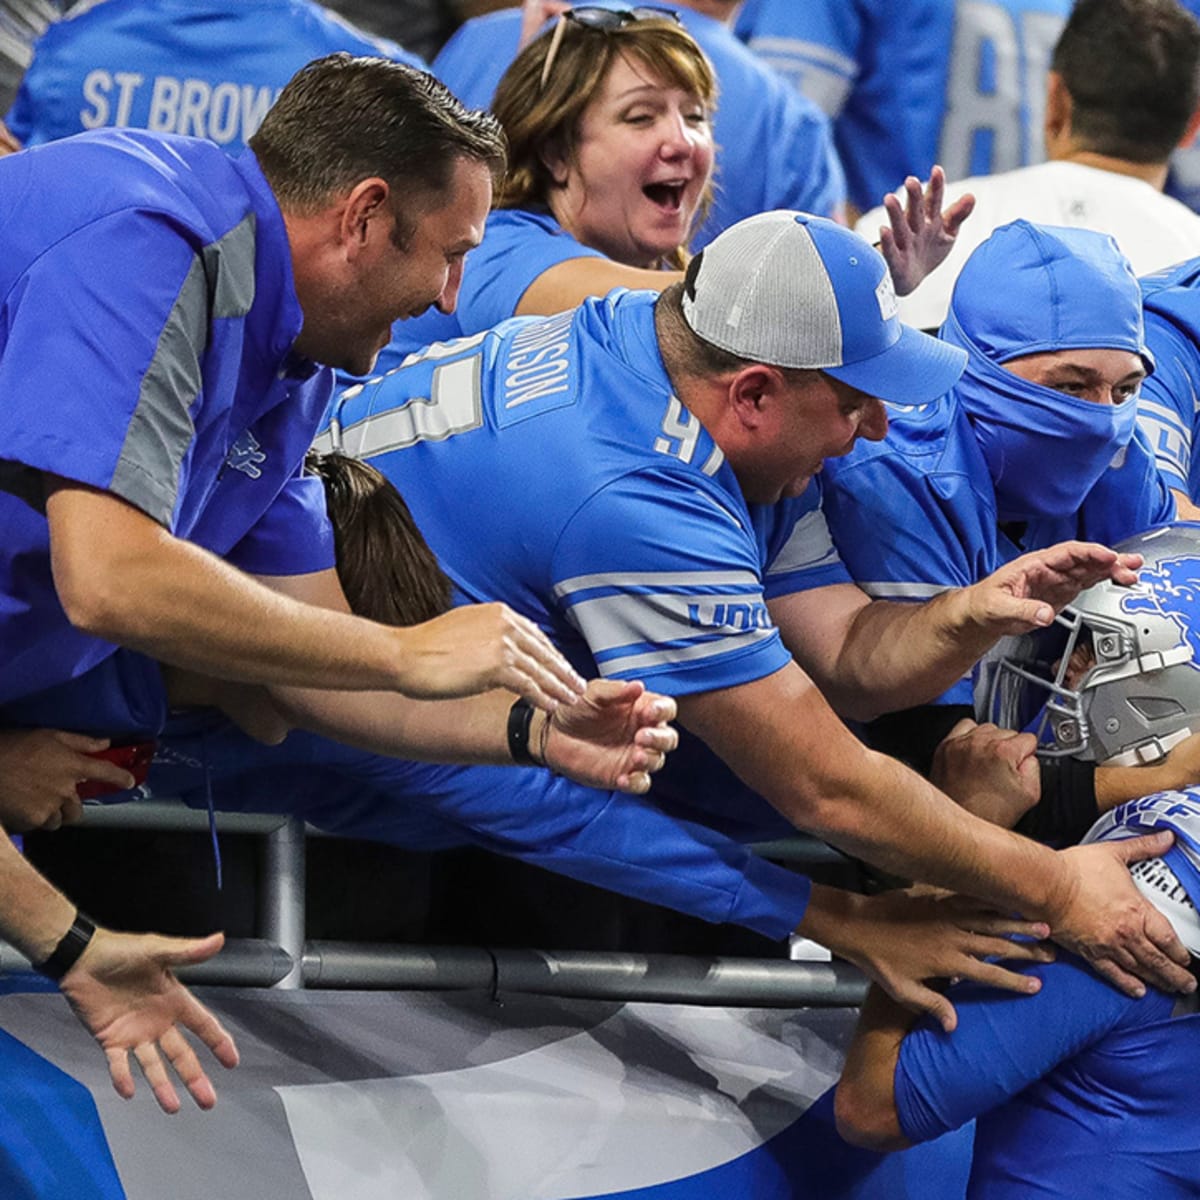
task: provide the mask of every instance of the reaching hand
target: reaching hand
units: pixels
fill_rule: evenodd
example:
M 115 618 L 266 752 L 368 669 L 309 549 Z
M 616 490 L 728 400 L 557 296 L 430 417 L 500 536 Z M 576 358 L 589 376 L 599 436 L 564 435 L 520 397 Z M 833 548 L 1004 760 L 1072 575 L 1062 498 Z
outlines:
M 676 716 L 676 703 L 670 698 L 646 691 L 642 683 L 592 680 L 584 696 L 555 710 L 545 731 L 544 752 L 546 766 L 587 786 L 643 794 L 650 788 L 650 775 L 661 768 L 667 754 L 677 746 L 678 734 L 668 723 Z
M 78 1017 L 105 1051 L 114 1088 L 125 1099 L 133 1097 L 135 1086 L 127 1055 L 132 1050 L 161 1108 L 168 1113 L 180 1111 L 180 1100 L 160 1056 L 160 1049 L 201 1109 L 211 1109 L 217 1101 L 215 1091 L 180 1027 L 195 1033 L 226 1069 L 238 1065 L 238 1053 L 232 1038 L 213 1015 L 172 975 L 171 967 L 205 961 L 221 949 L 224 939 L 220 932 L 203 939 L 178 939 L 149 934 L 122 934 L 99 928 L 80 959 L 62 979 L 59 987 Z
M 86 780 L 96 780 L 123 790 L 135 786 L 134 778 L 125 768 L 90 755 L 109 747 L 107 740 L 57 730 L 40 729 L 36 730 L 7 730 L 0 733 L 0 826 L 11 832 L 25 832 L 37 829 L 56 830 L 62 825 L 77 822 L 83 813 L 76 785 Z
M 1065 849 L 1060 855 L 1068 867 L 1066 887 L 1050 919 L 1053 939 L 1088 960 L 1099 973 L 1127 994 L 1136 997 L 1145 993 L 1141 979 L 1170 992 L 1192 992 L 1196 981 L 1187 967 L 1189 955 L 1165 917 L 1138 893 L 1127 870 L 1128 864 L 1164 853 L 1172 844 L 1172 834 L 1165 832 L 1132 839 L 1096 843 Z
M 1042 939 L 1047 936 L 1048 926 L 1002 915 L 970 898 L 920 890 L 887 892 L 870 898 L 843 894 L 839 902 L 847 909 L 820 940 L 854 963 L 905 1007 L 929 1014 L 951 1033 L 958 1019 L 952 1004 L 930 981 L 964 979 L 1028 995 L 1040 987 L 1036 979 L 983 960 L 988 957 L 1031 962 L 1051 961 L 1054 953 L 1041 940 L 1012 942 L 1008 934 Z M 814 887 L 814 898 L 824 903 L 832 889 Z
M 447 699 L 472 695 L 493 689 L 503 689 L 519 694 L 538 707 L 551 713 L 559 703 L 570 703 L 584 694 L 585 684 L 536 624 L 501 603 L 463 605 L 420 625 L 397 628 L 394 635 L 401 640 L 401 676 L 397 689 L 410 697 L 422 699 Z
M 1120 554 L 1099 544 L 1070 541 L 1020 556 L 964 591 L 972 624 L 996 638 L 1050 625 L 1056 614 L 1083 590 L 1105 579 L 1124 585 L 1132 584 L 1143 561 L 1140 555 Z
M 976 724 L 973 720 L 963 719 L 956 724 L 935 751 L 930 780 L 973 815 L 1006 828 L 1013 828 L 1023 815 L 1039 801 L 1041 792 L 1040 770 L 1036 755 L 1037 738 L 1032 734 L 1001 729 L 993 724 Z
M 890 193 L 883 199 L 891 227 L 881 227 L 879 244 L 892 276 L 897 296 L 909 295 L 946 258 L 953 246 L 961 225 L 973 211 L 975 200 L 972 194 L 965 195 L 944 211 L 942 207 L 946 178 L 941 166 L 932 167 L 930 179 L 924 190 L 916 177 L 910 176 L 905 181 L 906 202 L 903 206 L 896 195 Z

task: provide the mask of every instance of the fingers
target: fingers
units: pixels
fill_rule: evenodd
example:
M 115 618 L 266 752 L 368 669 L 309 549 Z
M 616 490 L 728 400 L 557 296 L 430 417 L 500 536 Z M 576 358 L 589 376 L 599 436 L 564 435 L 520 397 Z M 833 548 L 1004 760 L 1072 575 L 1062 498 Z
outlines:
M 1113 960 L 1107 958 L 1091 959 L 1089 964 L 1105 979 L 1123 993 L 1135 999 L 1139 999 L 1145 995 L 1145 986 L 1139 979 L 1117 965 Z
M 81 755 L 77 761 L 76 768 L 78 782 L 95 780 L 121 790 L 125 790 L 134 787 L 136 782 L 133 776 L 127 769 L 107 760 Z
M 975 209 L 976 201 L 975 196 L 971 193 L 966 193 L 942 212 L 942 223 L 944 232 L 951 237 L 956 237 L 963 224 L 971 215 Z
M 110 1075 L 115 1091 L 125 1100 L 131 1099 L 135 1093 L 135 1085 L 128 1063 L 127 1052 L 126 1048 L 109 1048 L 105 1051 L 109 1066 Z
M 618 775 L 616 782 L 617 790 L 628 794 L 643 795 L 650 791 L 651 783 L 650 775 L 645 772 L 638 771 Z
M 164 937 L 156 938 L 157 944 L 151 952 L 167 967 L 195 964 L 206 961 L 216 955 L 224 945 L 224 934 L 220 931 L 199 939 L 187 939 Z
M 1158 857 L 1170 850 L 1174 842 L 1174 835 L 1168 831 L 1161 831 L 1154 833 L 1109 843 L 1113 848 L 1112 852 L 1118 860 L 1128 865 L 1152 857 Z
M 953 1033 L 957 1026 L 957 1014 L 951 1001 L 943 994 L 923 984 L 906 980 L 902 985 L 893 985 L 885 980 L 880 980 L 881 984 L 897 1002 L 914 1011 L 927 1014 L 938 1023 L 946 1033 Z
M 678 747 L 678 733 L 673 727 L 656 725 L 640 728 L 635 735 L 635 744 L 647 750 L 656 752 L 663 757 Z
M 157 1048 L 153 1043 L 144 1043 L 134 1048 L 134 1055 L 161 1109 L 168 1114 L 175 1114 L 180 1110 L 181 1104 L 177 1093 L 168 1075 Z
M 108 748 L 111 740 L 104 738 L 92 737 L 67 731 L 54 730 L 52 734 L 53 738 L 61 744 L 84 755 L 95 754 Z
M 517 659 L 510 666 L 504 685 L 550 713 L 560 703 L 571 703 L 586 691 L 585 681 L 570 665 L 540 628 L 524 617 L 516 616 L 514 628 L 516 640 Z
M 968 955 L 963 958 L 962 970 L 958 972 L 958 978 L 967 979 L 982 985 L 1025 995 L 1037 994 L 1041 987 L 1041 981 L 1035 976 L 1011 970 L 995 962 L 988 962 Z
M 192 1047 L 174 1027 L 162 1036 L 159 1043 L 172 1068 L 200 1108 L 207 1111 L 216 1105 L 215 1089 L 203 1070 Z

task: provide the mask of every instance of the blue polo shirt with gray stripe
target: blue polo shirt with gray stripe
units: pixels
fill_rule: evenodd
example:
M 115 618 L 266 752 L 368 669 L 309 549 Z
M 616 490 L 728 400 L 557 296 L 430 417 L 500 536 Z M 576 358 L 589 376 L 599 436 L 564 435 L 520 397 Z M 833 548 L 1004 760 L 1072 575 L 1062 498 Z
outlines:
M 0 205 L 4 246 L 0 267 L 0 587 L 0 703 L 51 686 L 88 671 L 113 651 L 111 645 L 72 629 L 58 603 L 51 574 L 42 480 L 49 474 L 113 493 L 170 531 L 258 574 L 292 574 L 325 569 L 334 561 L 320 484 L 298 478 L 298 468 L 330 395 L 332 373 L 290 352 L 302 322 L 282 215 L 250 151 L 234 161 L 210 142 L 168 135 L 103 130 L 0 159 Z
M 751 512 L 724 457 L 703 426 L 675 397 L 656 343 L 653 293 L 618 291 L 551 318 L 515 318 L 482 335 L 435 345 L 404 367 L 346 391 L 335 408 L 335 430 L 347 452 L 369 460 L 401 488 L 420 528 L 465 600 L 504 600 L 540 624 L 584 674 L 645 681 L 653 688 L 675 696 L 733 686 L 771 674 L 790 660 L 765 605 L 773 594 L 848 578 L 831 546 L 813 487 L 795 502 Z

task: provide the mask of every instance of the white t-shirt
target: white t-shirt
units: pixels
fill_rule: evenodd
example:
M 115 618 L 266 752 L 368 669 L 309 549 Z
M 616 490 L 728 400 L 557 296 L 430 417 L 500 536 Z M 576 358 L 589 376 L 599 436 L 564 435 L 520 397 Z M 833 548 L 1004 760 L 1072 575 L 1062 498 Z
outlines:
M 926 329 L 938 328 L 946 316 L 955 279 L 970 253 L 998 227 L 1019 218 L 1042 224 L 1087 228 L 1112 235 L 1140 277 L 1200 253 L 1200 215 L 1140 179 L 1076 163 L 1046 162 L 991 176 L 972 177 L 946 186 L 946 205 L 969 191 L 977 197 L 975 211 L 962 228 L 951 254 L 911 295 L 900 299 L 900 316 L 907 324 Z M 888 220 L 882 205 L 861 217 L 856 230 L 873 243 Z

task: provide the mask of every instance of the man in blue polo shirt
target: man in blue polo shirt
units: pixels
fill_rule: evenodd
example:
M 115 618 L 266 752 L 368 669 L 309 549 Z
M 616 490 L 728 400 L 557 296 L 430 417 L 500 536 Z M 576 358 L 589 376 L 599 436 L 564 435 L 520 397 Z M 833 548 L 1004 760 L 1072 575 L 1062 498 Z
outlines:
M 811 482 L 827 456 L 844 454 L 859 436 L 881 437 L 887 425 L 878 395 L 907 404 L 932 399 L 962 371 L 962 352 L 900 326 L 884 261 L 863 239 L 819 218 L 777 211 L 739 223 L 693 259 L 686 282 L 655 295 L 617 292 L 549 319 L 517 319 L 476 337 L 437 346 L 408 366 L 349 390 L 335 408 L 328 439 L 402 482 L 415 519 L 464 600 L 504 596 L 550 631 L 575 663 L 613 678 L 640 677 L 678 699 L 682 722 L 733 772 L 791 822 L 900 874 L 943 881 L 1034 919 L 1048 913 L 1057 935 L 1073 942 L 1079 910 L 1053 912 L 1063 887 L 1081 897 L 1113 872 L 1052 853 L 972 818 L 920 779 L 857 743 L 818 694 L 814 682 L 846 712 L 861 715 L 943 690 L 1001 634 L 1051 621 L 1053 609 L 1095 574 L 1133 578 L 1111 552 L 1076 543 L 1020 559 L 983 583 L 915 608 L 872 604 L 849 583 L 832 550 Z M 693 814 L 722 799 L 714 771 L 706 765 L 706 794 L 689 794 L 666 774 L 655 797 Z M 847 931 L 811 913 L 810 935 L 841 950 Z M 1111 932 L 1089 903 L 1089 935 L 1109 944 Z M 738 798 L 744 829 L 766 806 Z
M 333 366 L 367 372 L 396 320 L 437 303 L 452 309 L 464 255 L 480 238 L 504 145 L 491 118 L 467 112 L 431 77 L 399 63 L 334 55 L 309 65 L 287 86 L 245 155 L 235 161 L 210 142 L 149 133 L 97 132 L 12 154 L 0 161 L 0 207 L 7 220 L 0 266 L 0 524 L 0 722 L 21 725 L 24 698 L 102 674 L 95 696 L 100 703 L 117 648 L 242 682 L 274 685 L 276 699 L 327 731 L 365 737 L 382 750 L 421 748 L 437 758 L 508 761 L 534 740 L 552 760 L 567 757 L 610 786 L 655 765 L 670 736 L 655 725 L 666 711 L 652 698 L 602 688 L 598 703 L 573 704 L 583 684 L 533 625 L 498 606 L 468 610 L 401 632 L 350 616 L 332 568 L 332 543 L 319 490 L 298 476 L 301 459 L 330 395 Z M 172 1023 L 199 1028 L 190 997 L 161 983 L 179 948 L 96 930 L 4 843 L 0 857 L 0 931 L 56 979 L 94 1033 L 107 1029 L 114 1082 L 125 1093 L 133 1088 L 122 1050 L 137 1047 L 163 1106 L 178 1105 L 158 1059 L 158 1043 L 203 1103 L 212 1090 Z M 556 713 L 554 719 L 518 708 L 515 743 L 505 726 L 512 697 L 494 689 L 508 685 Z M 123 960 L 124 992 L 94 968 L 115 954 Z M 118 1021 L 131 997 L 146 1004 L 146 1022 Z M 306 690 L 329 687 L 383 689 L 377 694 Z M 215 953 L 212 941 L 188 953 Z
M 1195 1197 L 1200 1179 L 1200 1099 L 1194 1082 L 1200 1066 L 1200 1018 L 1193 998 L 1183 1001 L 1154 989 L 1135 1001 L 1110 988 L 1073 955 L 1027 969 L 1042 984 L 1036 995 L 1014 1001 L 968 984 L 951 989 L 961 1017 L 952 1037 L 924 1021 L 918 1024 L 876 990 L 869 996 L 835 1097 L 839 1131 L 853 1143 L 877 1150 L 897 1150 L 976 1120 L 973 1165 L 967 1193 L 970 1200 L 1006 1200 L 1034 1196 L 1152 1196 L 1173 1200 Z M 1088 841 L 1122 840 L 1153 830 L 1171 831 L 1176 843 L 1163 857 L 1139 862 L 1131 870 L 1138 889 L 1169 919 L 1196 962 L 1200 947 L 1200 791 L 1189 789 L 1132 800 L 1101 819 L 1088 834 Z

